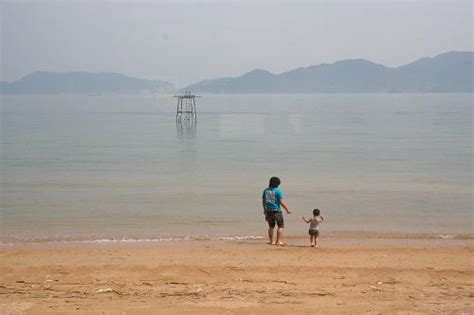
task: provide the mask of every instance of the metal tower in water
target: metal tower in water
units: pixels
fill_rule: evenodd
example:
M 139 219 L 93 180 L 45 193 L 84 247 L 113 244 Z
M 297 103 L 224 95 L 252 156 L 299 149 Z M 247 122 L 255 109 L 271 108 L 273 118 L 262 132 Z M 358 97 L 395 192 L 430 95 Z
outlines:
M 196 120 L 197 117 L 196 104 L 195 98 L 199 98 L 200 97 L 190 93 L 190 91 L 186 91 L 184 94 L 174 95 L 178 99 L 177 104 L 176 121 L 185 121 Z

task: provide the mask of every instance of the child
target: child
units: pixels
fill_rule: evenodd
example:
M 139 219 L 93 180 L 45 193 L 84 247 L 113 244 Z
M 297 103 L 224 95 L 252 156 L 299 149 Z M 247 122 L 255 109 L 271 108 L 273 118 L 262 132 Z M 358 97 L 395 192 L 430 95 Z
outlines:
M 303 215 L 302 219 L 307 223 L 310 223 L 309 232 L 308 230 L 310 237 L 310 241 L 311 247 L 318 247 L 319 227 L 320 223 L 324 220 L 322 216 L 320 214 L 320 210 L 318 209 L 314 209 L 313 212 L 313 218 L 311 219 L 306 219 Z

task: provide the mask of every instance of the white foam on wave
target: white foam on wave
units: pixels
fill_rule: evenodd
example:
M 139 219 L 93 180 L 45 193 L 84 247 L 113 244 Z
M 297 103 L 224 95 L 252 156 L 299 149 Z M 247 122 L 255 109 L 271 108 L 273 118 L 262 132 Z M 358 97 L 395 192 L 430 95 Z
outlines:
M 444 235 L 440 234 L 436 236 L 440 237 L 438 238 L 445 239 L 453 239 L 457 236 L 452 234 L 448 234 Z
M 119 243 L 143 243 L 183 241 L 234 241 L 255 240 L 259 240 L 265 238 L 262 236 L 251 235 L 235 236 L 217 236 L 197 235 L 195 236 L 164 237 L 152 238 L 115 238 L 81 239 L 18 239 L 13 241 L 5 242 L 0 240 L 0 245 L 13 245 L 21 243 L 51 244 L 92 244 Z

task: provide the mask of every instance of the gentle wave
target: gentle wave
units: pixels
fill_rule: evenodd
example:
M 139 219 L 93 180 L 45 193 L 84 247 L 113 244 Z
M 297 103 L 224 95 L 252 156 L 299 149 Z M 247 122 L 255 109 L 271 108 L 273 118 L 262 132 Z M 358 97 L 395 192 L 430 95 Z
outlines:
M 244 241 L 261 240 L 267 237 L 259 235 L 195 235 L 191 236 L 187 236 L 168 236 L 147 238 L 133 237 L 116 237 L 104 238 L 84 237 L 80 238 L 72 237 L 44 237 L 30 238 L 12 237 L 0 239 L 0 246 L 10 246 L 31 244 L 46 245 L 52 245 L 56 244 L 60 245 L 75 244 L 138 244 L 171 242 L 214 241 Z M 391 233 L 377 233 L 346 231 L 334 231 L 323 234 L 325 239 L 377 239 L 381 240 L 394 239 L 430 240 L 474 240 L 474 235 L 470 234 L 413 234 Z M 305 237 L 293 235 L 287 235 L 286 238 L 291 239 L 300 239 Z
M 169 237 L 149 238 L 111 238 L 89 239 L 56 239 L 34 238 L 30 239 L 24 238 L 5 241 L 0 240 L 0 245 L 14 245 L 23 243 L 44 244 L 83 244 L 118 243 L 142 243 L 165 242 L 195 241 L 234 241 L 255 240 L 259 240 L 265 238 L 262 236 L 249 235 L 241 236 L 215 236 L 200 235 L 196 236 Z
M 442 239 L 453 239 L 457 236 L 452 234 L 443 235 L 441 234 L 437 236 Z

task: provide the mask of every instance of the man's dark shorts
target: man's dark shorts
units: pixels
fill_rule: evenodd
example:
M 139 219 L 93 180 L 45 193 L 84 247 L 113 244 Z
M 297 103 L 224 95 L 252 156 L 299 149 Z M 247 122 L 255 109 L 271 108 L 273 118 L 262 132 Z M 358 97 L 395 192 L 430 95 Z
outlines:
M 270 228 L 274 228 L 276 224 L 280 228 L 284 228 L 284 221 L 283 216 L 281 211 L 269 211 L 267 212 L 266 213 L 266 219 Z

